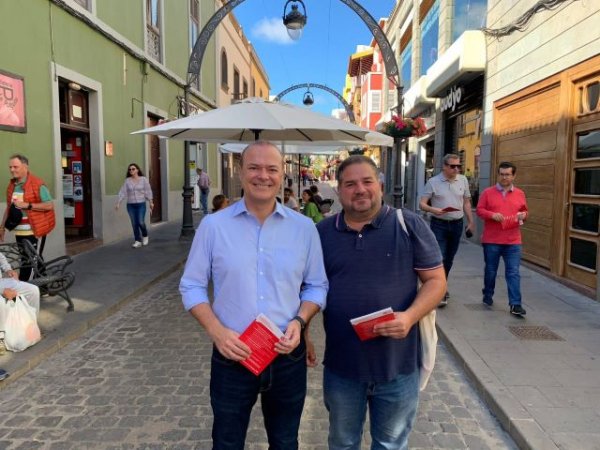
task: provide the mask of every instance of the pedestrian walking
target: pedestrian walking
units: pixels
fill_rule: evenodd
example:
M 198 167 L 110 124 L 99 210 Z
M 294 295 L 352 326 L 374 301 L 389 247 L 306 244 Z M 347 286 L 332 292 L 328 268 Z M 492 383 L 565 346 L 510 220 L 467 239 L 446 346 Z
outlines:
M 481 240 L 483 248 L 485 265 L 484 274 L 483 303 L 492 307 L 496 279 L 500 258 L 504 261 L 510 313 L 517 316 L 524 316 L 527 312 L 522 306 L 520 283 L 520 265 L 522 249 L 521 226 L 528 216 L 528 211 L 525 194 L 522 190 L 514 186 L 514 181 L 517 167 L 509 162 L 501 162 L 498 167 L 498 181 L 495 186 L 485 189 L 480 198 L 477 207 L 477 215 L 484 220 L 484 227 Z
M 441 251 L 444 263 L 444 268 L 447 279 L 451 270 L 455 256 L 458 250 L 464 225 L 464 216 L 467 220 L 466 232 L 472 233 L 475 227 L 472 214 L 471 197 L 468 180 L 465 176 L 460 174 L 461 166 L 459 155 L 453 154 L 446 154 L 443 159 L 443 167 L 441 172 L 427 181 L 420 202 L 420 209 L 431 214 L 430 226 L 435 236 Z M 439 306 L 443 307 L 447 305 L 450 296 L 447 290 Z
M 0 242 L 4 242 L 6 228 L 14 231 L 16 242 L 21 243 L 28 240 L 41 256 L 44 249 L 46 237 L 55 227 L 55 216 L 53 200 L 44 181 L 32 174 L 29 170 L 29 160 L 25 155 L 15 154 L 9 158 L 9 169 L 12 176 L 7 188 L 6 199 L 7 208 L 4 213 L 0 227 Z M 29 267 L 22 267 L 19 272 L 19 279 L 26 282 L 30 279 L 33 269 Z M 23 261 L 27 260 L 27 256 L 23 253 Z
M 200 201 L 204 215 L 208 214 L 208 199 L 210 191 L 211 180 L 207 173 L 202 170 L 201 168 L 197 168 L 197 173 L 198 177 L 197 184 L 200 190 Z
M 371 159 L 362 155 L 354 155 L 343 161 L 337 170 L 338 194 L 344 211 L 320 222 L 317 226 L 321 239 L 326 271 L 330 286 L 327 298 L 327 308 L 323 311 L 326 339 L 324 361 L 323 393 L 325 405 L 329 413 L 329 450 L 360 449 L 366 412 L 369 408 L 372 449 L 407 449 L 408 437 L 416 416 L 419 390 L 419 334 L 418 321 L 437 306 L 446 289 L 446 284 L 441 255 L 435 237 L 425 222 L 413 212 L 402 210 L 407 232 L 403 231 L 396 209 L 381 204 L 382 194 L 376 166 Z M 393 319 L 380 323 L 370 329 L 375 335 L 374 339 L 360 341 L 349 320 L 389 307 L 393 309 Z M 307 363 L 314 366 L 316 362 L 314 347 L 309 341 Z
M 240 174 L 244 197 L 220 213 L 204 217 L 197 230 L 180 284 L 184 306 L 204 328 L 214 343 L 211 367 L 210 398 L 214 418 L 212 432 L 213 448 L 243 450 L 251 412 L 259 394 L 270 450 L 293 450 L 298 448 L 298 431 L 306 393 L 307 374 L 305 341 L 302 332 L 306 323 L 326 304 L 327 283 L 318 233 L 311 221 L 278 203 L 276 197 L 282 187 L 284 163 L 280 150 L 269 142 L 259 141 L 251 144 L 242 152 Z M 285 334 L 273 347 L 279 355 L 266 370 L 256 376 L 239 363 L 250 356 L 250 348 L 239 339 L 240 335 L 262 312 Z M 211 278 L 214 285 L 214 299 L 209 300 L 208 291 Z
M 123 200 L 126 200 L 128 213 L 131 221 L 134 235 L 134 239 L 133 248 L 139 248 L 149 244 L 149 238 L 147 228 L 145 223 L 146 205 L 147 201 L 151 212 L 154 206 L 152 190 L 148 180 L 143 174 L 139 166 L 135 162 L 128 165 L 125 181 L 118 194 L 118 200 L 115 209 L 118 210 Z

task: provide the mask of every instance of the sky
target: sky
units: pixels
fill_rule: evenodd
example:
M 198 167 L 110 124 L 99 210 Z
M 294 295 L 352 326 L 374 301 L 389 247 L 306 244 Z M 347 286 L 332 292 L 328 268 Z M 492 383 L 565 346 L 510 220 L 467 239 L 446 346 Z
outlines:
M 295 85 L 310 83 L 320 84 L 332 89 L 341 95 L 348 67 L 349 58 L 356 50 L 356 45 L 369 45 L 372 39 L 372 35 L 366 24 L 351 8 L 339 0 L 303 0 L 306 8 L 307 23 L 299 40 L 295 42 L 289 38 L 282 20 L 286 0 L 246 0 L 233 9 L 234 14 L 257 52 L 268 75 L 273 96 Z M 311 89 L 315 102 L 311 109 L 327 115 L 331 114 L 331 109 L 344 108 L 336 96 L 322 89 Z M 377 21 L 382 17 L 389 17 L 396 0 L 356 0 Z M 283 97 L 282 101 L 301 106 L 306 89 L 302 88 L 290 92 Z M 292 2 L 289 3 L 285 12 L 289 12 Z M 297 3 L 302 13 L 302 4 Z

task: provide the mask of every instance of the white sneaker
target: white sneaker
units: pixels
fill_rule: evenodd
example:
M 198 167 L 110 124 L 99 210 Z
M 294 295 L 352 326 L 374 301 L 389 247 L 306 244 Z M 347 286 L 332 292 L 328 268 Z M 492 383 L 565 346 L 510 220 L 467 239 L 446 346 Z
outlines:
M 135 241 L 132 245 L 133 248 L 138 248 L 142 247 L 142 243 L 138 241 Z
M 147 235 L 146 237 L 142 237 L 142 244 L 143 246 L 147 246 L 149 242 L 149 238 Z

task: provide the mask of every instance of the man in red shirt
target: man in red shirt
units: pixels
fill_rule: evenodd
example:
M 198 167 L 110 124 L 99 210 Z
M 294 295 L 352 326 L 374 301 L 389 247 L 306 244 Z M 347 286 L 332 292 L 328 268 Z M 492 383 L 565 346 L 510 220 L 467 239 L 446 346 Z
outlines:
M 528 211 L 524 192 L 513 185 L 516 172 L 516 166 L 509 162 L 501 162 L 498 168 L 498 181 L 496 185 L 488 188 L 482 193 L 477 206 L 477 215 L 484 220 L 484 228 L 481 240 L 483 246 L 485 263 L 483 297 L 483 302 L 489 306 L 493 305 L 493 297 L 496 278 L 500 257 L 504 260 L 506 280 L 511 314 L 518 316 L 523 316 L 527 313 L 521 304 L 520 277 L 520 266 L 522 241 L 520 228 L 528 215 Z

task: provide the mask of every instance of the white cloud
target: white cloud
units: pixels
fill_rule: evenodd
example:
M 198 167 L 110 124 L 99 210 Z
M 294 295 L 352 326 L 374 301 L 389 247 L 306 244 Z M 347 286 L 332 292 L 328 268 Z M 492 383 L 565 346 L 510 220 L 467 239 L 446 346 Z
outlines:
M 294 42 L 288 35 L 285 27 L 282 22 L 281 18 L 264 18 L 252 27 L 252 35 L 257 39 L 279 44 L 288 45 Z

